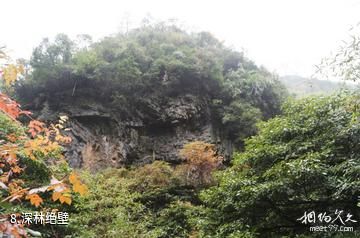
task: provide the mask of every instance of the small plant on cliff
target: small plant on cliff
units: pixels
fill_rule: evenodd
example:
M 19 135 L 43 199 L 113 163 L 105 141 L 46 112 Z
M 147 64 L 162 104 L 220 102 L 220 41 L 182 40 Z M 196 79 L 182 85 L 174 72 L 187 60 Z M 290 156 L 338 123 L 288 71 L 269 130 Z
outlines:
M 222 157 L 218 155 L 213 144 L 206 143 L 201 141 L 195 141 L 184 145 L 183 149 L 179 152 L 184 161 L 185 162 L 177 167 L 178 173 L 182 175 L 185 183 L 195 186 L 195 187 L 209 185 L 212 181 L 212 172 L 221 165 Z

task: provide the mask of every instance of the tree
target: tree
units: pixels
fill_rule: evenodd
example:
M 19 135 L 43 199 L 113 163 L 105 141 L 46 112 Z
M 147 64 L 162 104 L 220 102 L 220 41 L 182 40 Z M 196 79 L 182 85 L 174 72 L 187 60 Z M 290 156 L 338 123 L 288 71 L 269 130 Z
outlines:
M 8 97 L 7 95 L 0 93 L 0 173 L 0 202 L 1 206 L 0 225 L 0 230 L 1 234 L 17 237 L 27 237 L 27 233 L 36 233 L 17 220 L 21 212 L 25 212 L 30 205 L 40 208 L 45 211 L 59 206 L 51 205 L 51 201 L 58 201 L 62 204 L 66 204 L 71 205 L 73 192 L 83 195 L 87 192 L 87 188 L 80 180 L 74 172 L 69 175 L 70 170 L 67 166 L 61 154 L 62 149 L 61 144 L 70 143 L 70 138 L 60 133 L 68 117 L 62 116 L 57 124 L 52 124 L 47 127 L 44 123 L 33 119 L 30 112 L 22 110 L 19 104 Z M 18 77 L 18 69 L 11 69 L 11 75 L 5 73 L 12 65 L 7 64 L 3 78 L 6 82 L 6 86 L 10 87 Z M 30 121 L 27 126 L 21 124 L 18 118 L 22 115 L 27 116 Z M 55 178 L 59 176 L 63 178 L 59 180 Z M 50 201 L 50 205 L 46 202 Z
M 259 134 L 246 140 L 245 152 L 236 155 L 232 167 L 219 175 L 219 185 L 204 191 L 201 196 L 208 210 L 204 224 L 204 233 L 212 237 L 237 237 L 237 232 L 247 235 L 274 237 L 307 234 L 309 228 L 297 220 L 306 212 L 315 211 L 334 215 L 336 209 L 352 213 L 354 217 L 359 217 L 359 210 L 357 206 L 360 187 L 359 181 L 360 155 L 360 126 L 358 106 L 359 94 L 342 93 L 326 97 L 312 97 L 287 103 L 284 109 L 284 115 L 269 120 L 259 124 Z
M 185 183 L 196 186 L 205 186 L 211 184 L 212 180 L 212 173 L 215 169 L 219 167 L 222 161 L 222 157 L 217 154 L 216 150 L 214 145 L 200 141 L 195 141 L 184 145 L 183 149 L 180 151 L 180 155 L 184 158 L 184 163 L 178 166 L 177 169 L 184 177 Z

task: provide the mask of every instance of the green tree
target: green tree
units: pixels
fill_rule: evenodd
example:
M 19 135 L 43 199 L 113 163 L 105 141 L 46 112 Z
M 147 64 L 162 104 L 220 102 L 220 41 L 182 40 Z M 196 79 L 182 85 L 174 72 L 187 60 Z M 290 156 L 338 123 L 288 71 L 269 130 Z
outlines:
M 208 209 L 203 229 L 204 233 L 212 237 L 240 237 L 235 235 L 238 231 L 261 237 L 277 237 L 285 235 L 307 234 L 309 227 L 297 220 L 306 212 L 315 211 L 334 215 L 336 209 L 351 213 L 358 218 L 360 214 L 357 206 L 360 189 L 359 176 L 360 129 L 359 112 L 356 105 L 359 99 L 359 94 L 342 93 L 326 97 L 312 97 L 286 104 L 283 116 L 279 116 L 259 124 L 259 134 L 247 140 L 245 152 L 236 155 L 232 167 L 219 175 L 220 184 L 203 192 L 202 198 Z M 333 233 L 326 233 L 325 236 L 333 237 Z M 324 237 L 323 233 L 318 237 Z M 352 236 L 357 237 L 355 232 Z M 317 234 L 308 235 L 313 237 Z

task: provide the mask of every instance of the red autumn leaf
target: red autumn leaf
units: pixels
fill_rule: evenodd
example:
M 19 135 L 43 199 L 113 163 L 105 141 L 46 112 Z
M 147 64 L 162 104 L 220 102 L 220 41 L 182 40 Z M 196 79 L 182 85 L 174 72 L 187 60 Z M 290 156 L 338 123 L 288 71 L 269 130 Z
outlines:
M 43 131 L 44 131 L 44 123 L 41 122 L 36 120 L 32 120 L 32 122 L 31 120 L 28 126 L 29 128 L 28 132 L 31 133 L 32 137 L 34 137 L 39 133 Z
M 32 112 L 21 110 L 20 104 L 19 104 L 15 101 L 11 99 L 6 95 L 2 93 L 0 93 L 0 110 L 2 111 L 15 120 L 21 114 L 29 115 Z

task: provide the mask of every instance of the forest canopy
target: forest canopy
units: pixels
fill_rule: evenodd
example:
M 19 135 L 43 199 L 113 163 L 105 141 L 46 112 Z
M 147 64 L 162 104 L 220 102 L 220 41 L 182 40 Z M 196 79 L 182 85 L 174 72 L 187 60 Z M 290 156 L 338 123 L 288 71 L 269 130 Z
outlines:
M 65 100 L 71 98 L 82 98 L 86 100 L 90 97 L 106 102 L 107 106 L 122 112 L 120 116 L 129 118 L 140 117 L 135 109 L 148 107 L 146 98 L 156 101 L 163 100 L 180 95 L 192 94 L 205 99 L 211 108 L 213 120 L 222 127 L 223 134 L 240 147 L 244 138 L 256 132 L 255 123 L 261 119 L 267 119 L 281 112 L 281 104 L 287 96 L 287 92 L 283 85 L 277 80 L 277 76 L 272 74 L 262 67 L 258 67 L 241 53 L 227 47 L 208 32 L 189 33 L 172 24 L 160 23 L 145 26 L 132 30 L 127 33 L 119 33 L 113 36 L 106 37 L 98 42 L 92 42 L 88 36 L 82 36 L 76 40 L 72 40 L 64 34 L 58 34 L 53 42 L 48 39 L 44 39 L 39 46 L 34 49 L 30 64 L 33 70 L 28 80 L 19 83 L 17 90 L 17 95 L 22 102 L 40 101 L 54 101 L 54 95 Z M 36 105 L 32 103 L 33 109 L 36 110 Z M 149 121 L 145 118 L 145 123 Z

